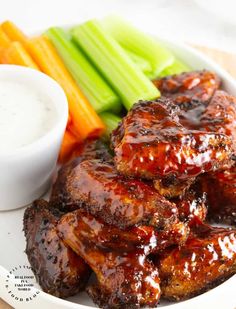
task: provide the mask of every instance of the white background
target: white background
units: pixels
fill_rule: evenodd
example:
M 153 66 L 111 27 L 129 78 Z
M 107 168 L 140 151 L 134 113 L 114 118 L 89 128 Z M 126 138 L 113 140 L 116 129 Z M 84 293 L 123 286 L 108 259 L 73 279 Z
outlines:
M 27 34 L 54 25 L 77 23 L 89 18 L 98 17 L 111 13 L 115 13 L 125 17 L 144 30 L 164 37 L 168 37 L 191 43 L 196 43 L 230 51 L 236 52 L 236 0 L 35 0 L 0 0 L 0 20 L 11 19 L 24 29 Z M 198 4 L 201 2 L 210 7 L 210 13 Z M 233 22 L 228 21 L 230 16 Z M 220 12 L 220 17 L 215 13 Z

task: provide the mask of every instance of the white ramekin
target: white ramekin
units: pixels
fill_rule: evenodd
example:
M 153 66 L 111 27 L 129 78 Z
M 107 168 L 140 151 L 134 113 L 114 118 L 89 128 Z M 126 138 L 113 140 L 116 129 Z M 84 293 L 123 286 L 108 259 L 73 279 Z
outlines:
M 8 153 L 0 153 L 0 210 L 9 210 L 18 208 L 30 204 L 33 200 L 38 198 L 44 194 L 49 188 L 51 181 L 53 172 L 55 168 L 61 143 L 66 126 L 68 115 L 68 106 L 67 99 L 61 87 L 52 79 L 46 75 L 36 70 L 19 66 L 11 65 L 0 65 L 0 78 L 6 78 L 14 81 L 24 83 L 29 87 L 35 90 L 50 100 L 54 104 L 57 111 L 57 119 L 55 125 L 42 137 L 28 145 L 17 149 Z

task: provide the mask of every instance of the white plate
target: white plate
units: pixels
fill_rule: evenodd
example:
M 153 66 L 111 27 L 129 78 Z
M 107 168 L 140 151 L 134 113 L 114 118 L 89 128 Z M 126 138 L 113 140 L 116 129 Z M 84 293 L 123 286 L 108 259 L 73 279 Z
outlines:
M 25 241 L 22 230 L 22 221 L 24 209 L 21 209 L 13 211 L 5 212 L 0 212 L 0 297 L 17 309 L 62 309 L 67 309 L 71 308 L 82 309 L 96 308 L 85 292 L 73 297 L 66 301 L 52 296 L 41 291 L 36 298 L 28 302 L 22 302 L 15 300 L 8 291 L 6 287 L 6 277 L 9 270 L 20 265 L 29 265 L 25 252 Z M 158 308 L 165 306 L 169 309 L 194 309 L 200 308 L 229 309 L 236 308 L 235 285 L 236 287 L 236 275 L 224 283 L 212 290 L 199 296 L 181 303 L 161 303 Z M 177 56 L 194 69 L 210 69 L 217 73 L 222 79 L 224 89 L 230 93 L 236 96 L 236 81 L 226 72 L 214 62 L 205 56 L 191 48 L 181 44 L 172 41 L 162 40 Z M 14 192 L 9 192 L 9 194 L 14 194 Z

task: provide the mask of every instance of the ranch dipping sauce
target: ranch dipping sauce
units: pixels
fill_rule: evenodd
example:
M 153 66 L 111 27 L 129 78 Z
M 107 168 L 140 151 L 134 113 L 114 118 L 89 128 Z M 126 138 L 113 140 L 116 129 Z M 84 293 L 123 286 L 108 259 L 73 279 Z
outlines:
M 46 95 L 44 96 L 35 89 L 23 83 L 1 79 L 0 82 L 0 154 L 3 153 L 11 152 L 22 147 L 30 144 L 46 134 L 55 125 L 58 116 L 57 111 L 54 105 Z

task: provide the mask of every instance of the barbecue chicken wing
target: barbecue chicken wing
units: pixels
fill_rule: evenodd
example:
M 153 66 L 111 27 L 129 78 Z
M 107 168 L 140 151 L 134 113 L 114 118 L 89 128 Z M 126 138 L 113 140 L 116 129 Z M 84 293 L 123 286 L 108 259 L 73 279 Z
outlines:
M 170 99 L 162 98 L 154 101 L 141 101 L 135 105 L 123 119 L 117 129 L 113 131 L 112 139 L 112 143 L 115 153 L 115 160 L 116 166 L 119 172 L 127 176 L 139 177 L 154 180 L 155 188 L 163 195 L 170 197 L 177 196 L 183 194 L 184 190 L 190 186 L 196 176 L 204 172 L 208 172 L 223 167 L 229 163 L 232 155 L 232 139 L 224 134 L 199 130 L 194 130 L 184 127 L 180 122 L 179 115 L 182 113 L 178 106 Z
M 180 116 L 180 122 L 185 126 L 192 129 L 203 130 L 210 132 L 214 132 L 223 133 L 229 136 L 232 136 L 235 141 L 236 123 L 236 98 L 228 94 L 224 91 L 219 91 L 220 81 L 215 73 L 203 70 L 205 71 L 188 72 L 155 80 L 154 83 L 165 97 L 172 98 L 175 104 L 179 106 L 182 112 Z
M 40 285 L 44 291 L 58 297 L 66 298 L 75 294 L 84 288 L 88 280 L 90 274 L 90 270 L 87 264 L 68 247 L 64 243 L 57 235 L 56 226 L 61 214 L 58 210 L 51 209 L 46 201 L 41 200 L 33 202 L 35 203 L 26 209 L 24 216 L 24 230 L 26 238 L 26 252 L 33 271 Z
M 74 159 L 69 162 L 60 168 L 55 184 L 53 186 L 51 195 L 50 200 L 51 205 L 58 207 L 63 211 L 67 211 L 73 209 L 73 201 L 71 201 L 68 194 L 67 195 L 67 190 L 71 190 L 67 187 L 67 183 L 71 176 L 70 176 L 73 171 L 82 161 L 92 159 L 101 159 L 105 161 L 111 161 L 112 157 L 108 148 L 106 144 L 105 144 L 100 140 L 88 140 L 83 144 L 79 145 L 73 154 Z
M 222 133 L 231 137 L 233 141 L 235 141 L 236 119 L 236 98 L 230 95 L 223 91 L 217 90 L 208 104 L 203 103 L 199 102 L 195 107 L 190 108 L 187 110 L 181 110 L 180 121 L 182 125 L 190 129 L 201 130 L 209 132 L 213 132 Z
M 88 292 L 96 304 L 103 308 L 121 308 L 138 308 L 142 306 L 156 306 L 160 296 L 159 278 L 157 268 L 153 266 L 152 262 L 146 257 L 152 247 L 153 249 L 156 244 L 151 232 L 147 229 L 140 227 L 125 231 L 122 231 L 114 227 L 110 227 L 93 218 L 87 214 L 78 210 L 71 213 L 64 215 L 57 227 L 60 237 L 79 255 L 84 259 L 96 274 L 98 283 L 88 288 Z M 110 247 L 112 244 L 113 250 Z
M 159 79 L 154 82 L 161 92 L 163 96 L 173 99 L 174 103 L 178 105 L 181 109 L 180 120 L 181 124 L 190 129 L 202 130 L 210 132 L 214 132 L 223 133 L 232 137 L 234 141 L 236 137 L 236 98 L 228 94 L 224 91 L 217 90 L 220 84 L 219 79 L 214 73 L 206 71 L 192 72 L 184 73 Z
M 183 244 L 187 239 L 189 230 L 186 225 L 179 221 L 171 225 L 170 224 L 166 230 L 160 230 L 153 227 L 143 225 L 130 227 L 123 230 L 113 225 L 109 225 L 102 220 L 95 217 L 83 210 L 80 209 L 64 215 L 61 220 L 58 229 L 63 235 L 67 235 L 69 230 L 77 237 L 82 237 L 89 240 L 89 242 L 94 244 L 98 249 L 109 251 L 129 252 L 137 249 L 138 248 L 145 248 L 146 254 L 159 252 L 169 246 L 176 244 Z
M 201 177 L 202 191 L 207 193 L 207 197 L 209 206 L 208 218 L 213 221 L 220 223 L 224 223 L 229 224 L 236 225 L 236 165 L 229 169 L 224 171 L 220 171 L 213 173 L 206 174 Z
M 71 171 L 70 176 L 64 184 L 64 194 L 66 194 L 65 200 L 71 202 L 63 208 L 70 210 L 81 208 L 86 209 L 89 213 L 103 220 L 108 224 L 111 224 L 123 229 L 136 224 L 145 224 L 154 226 L 161 229 L 177 221 L 178 213 L 176 206 L 163 197 L 153 188 L 151 184 L 146 183 L 138 179 L 126 178 L 118 173 L 112 163 L 106 163 L 101 160 L 88 160 L 82 162 Z
M 153 81 L 156 86 L 160 91 L 163 96 L 173 99 L 176 104 L 180 106 L 180 108 L 184 110 L 188 110 L 194 107 L 199 103 L 207 103 L 211 98 L 216 90 L 220 85 L 220 81 L 215 73 L 203 70 L 204 71 L 196 71 L 184 73 L 176 75 L 169 76 L 159 79 Z
M 212 99 L 206 108 L 203 114 L 201 115 L 200 120 L 201 127 L 210 132 L 214 132 L 223 133 L 231 137 L 234 143 L 236 143 L 236 98 L 223 91 L 216 91 Z M 234 144 L 234 148 L 236 147 Z
M 197 180 L 190 188 L 185 194 L 185 195 L 180 198 L 174 200 L 178 209 L 180 219 L 184 222 L 188 223 L 190 227 L 205 221 L 207 215 L 208 209 L 207 196 L 206 192 L 202 191 L 202 186 L 200 182 L 200 180 Z
M 98 304 L 100 308 L 109 309 L 130 309 L 144 307 L 156 307 L 158 304 L 160 296 L 160 291 L 158 269 L 154 266 L 152 262 L 145 258 L 145 254 L 141 249 L 131 253 L 119 254 L 113 252 L 109 253 L 99 252 L 87 250 L 86 255 L 88 263 L 95 271 L 100 284 L 88 287 L 87 292 L 96 304 Z M 94 254 L 96 255 L 96 259 L 94 259 Z
M 156 260 L 158 260 L 159 273 L 161 281 L 161 289 L 163 298 L 171 300 L 180 300 L 189 298 L 200 294 L 214 287 L 236 273 L 236 230 L 225 229 L 221 228 L 215 228 L 208 226 L 197 226 L 195 231 L 189 238 L 184 246 L 168 250 L 160 257 Z

